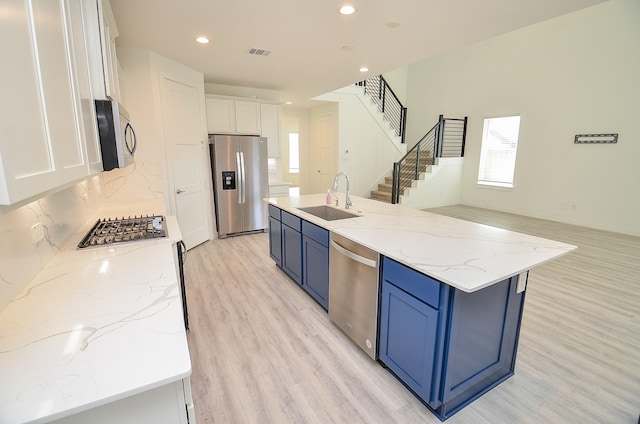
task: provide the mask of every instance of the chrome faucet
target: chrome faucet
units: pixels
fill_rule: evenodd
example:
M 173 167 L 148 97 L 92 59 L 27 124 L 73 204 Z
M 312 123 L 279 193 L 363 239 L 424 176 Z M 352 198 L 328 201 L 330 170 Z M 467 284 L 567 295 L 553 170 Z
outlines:
M 349 177 L 343 172 L 339 172 L 336 176 L 332 187 L 332 191 L 333 191 L 337 190 L 338 186 L 338 181 L 340 176 L 344 176 L 346 180 L 346 192 L 345 205 L 345 209 L 349 209 L 353 204 L 350 198 L 349 194 L 350 188 Z M 336 195 L 336 206 L 338 206 L 338 198 Z

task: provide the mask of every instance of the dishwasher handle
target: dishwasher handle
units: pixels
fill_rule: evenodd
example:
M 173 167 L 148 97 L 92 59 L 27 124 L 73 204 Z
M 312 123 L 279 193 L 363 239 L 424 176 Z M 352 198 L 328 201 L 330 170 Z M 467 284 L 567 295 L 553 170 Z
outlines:
M 349 250 L 348 250 L 341 246 L 333 240 L 331 240 L 330 243 L 332 247 L 336 249 L 336 251 L 349 258 L 370 267 L 375 268 L 377 267 L 377 261 L 366 258 L 355 253 Z

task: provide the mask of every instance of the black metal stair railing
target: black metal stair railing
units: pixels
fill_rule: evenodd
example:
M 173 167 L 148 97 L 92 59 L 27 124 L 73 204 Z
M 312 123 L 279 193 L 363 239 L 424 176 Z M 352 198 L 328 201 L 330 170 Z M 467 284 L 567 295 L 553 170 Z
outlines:
M 393 165 L 393 176 L 391 204 L 399 203 L 401 193 L 420 177 L 420 173 L 425 172 L 427 166 L 435 164 L 436 158 L 445 157 L 463 157 L 464 153 L 466 134 L 467 118 L 445 118 L 441 114 L 438 121 L 406 155 Z
M 388 121 L 398 136 L 401 137 L 401 142 L 405 143 L 405 133 L 407 108 L 403 106 L 396 95 L 381 74 L 358 83 L 356 85 L 364 88 L 364 93 L 370 95 L 375 104 L 377 105 L 379 110 L 383 113 L 384 119 Z

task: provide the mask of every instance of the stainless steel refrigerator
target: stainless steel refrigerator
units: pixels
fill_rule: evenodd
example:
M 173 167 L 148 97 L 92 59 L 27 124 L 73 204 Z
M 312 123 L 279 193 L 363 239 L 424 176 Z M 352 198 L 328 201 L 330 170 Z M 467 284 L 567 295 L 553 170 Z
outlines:
M 268 228 L 267 204 L 262 200 L 268 196 L 267 138 L 255 136 L 225 135 L 209 135 L 209 143 L 212 167 L 217 228 L 219 237 L 224 238 L 231 235 L 238 235 L 244 233 L 263 231 Z

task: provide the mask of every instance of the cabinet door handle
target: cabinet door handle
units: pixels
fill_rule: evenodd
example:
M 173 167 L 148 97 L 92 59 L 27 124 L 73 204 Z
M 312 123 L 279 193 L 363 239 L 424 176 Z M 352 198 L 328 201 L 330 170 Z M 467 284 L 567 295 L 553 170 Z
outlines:
M 185 192 L 185 190 L 179 189 L 178 189 L 176 190 L 176 194 L 180 194 L 184 192 Z

